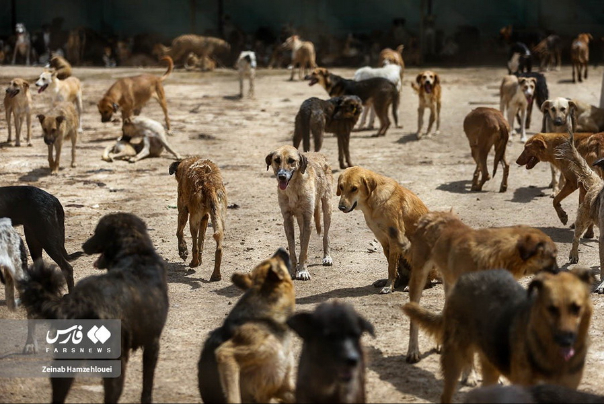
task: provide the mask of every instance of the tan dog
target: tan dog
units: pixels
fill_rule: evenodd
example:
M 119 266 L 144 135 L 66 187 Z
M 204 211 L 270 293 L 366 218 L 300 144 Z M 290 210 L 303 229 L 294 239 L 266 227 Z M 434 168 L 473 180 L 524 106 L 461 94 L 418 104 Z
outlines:
M 472 156 L 476 164 L 476 168 L 473 175 L 471 191 L 481 191 L 484 183 L 491 178 L 488 171 L 487 164 L 487 159 L 490 151 L 494 146 L 495 154 L 493 172 L 494 177 L 498 166 L 500 162 L 503 167 L 503 175 L 500 187 L 500 192 L 506 192 L 508 183 L 509 167 L 505 156 L 509 134 L 509 126 L 502 113 L 494 108 L 478 107 L 470 112 L 465 118 L 463 123 L 464 131 L 468 139 L 471 149 Z M 482 177 L 478 180 L 481 173 Z
M 403 78 L 405 64 L 402 56 L 404 45 L 401 44 L 394 50 L 390 48 L 386 48 L 380 51 L 378 63 L 379 66 L 382 66 L 386 63 L 394 64 L 398 65 L 402 67 L 401 72 L 401 82 Z
M 7 143 L 12 141 L 11 124 L 11 118 L 14 118 L 15 131 L 16 135 L 15 140 L 15 146 L 19 148 L 20 142 L 22 125 L 26 120 L 27 130 L 27 145 L 32 147 L 31 138 L 31 112 L 32 100 L 28 82 L 20 78 L 16 78 L 11 81 L 6 89 L 4 100 L 4 105 L 7 123 L 8 133 Z
M 294 362 L 292 347 L 293 343 L 292 332 L 286 324 L 287 319 L 294 314 L 295 304 L 294 286 L 289 273 L 293 268 L 286 251 L 281 248 L 269 259 L 262 262 L 248 274 L 235 273 L 232 277 L 233 284 L 246 291 L 233 308 L 221 327 L 212 331 L 204 344 L 198 364 L 198 385 L 202 400 L 206 403 L 233 403 L 250 402 L 267 403 L 274 398 L 280 402 L 295 403 L 293 374 Z
M 417 222 L 422 215 L 428 212 L 427 208 L 417 195 L 402 186 L 394 179 L 381 175 L 359 166 L 345 169 L 339 177 L 336 196 L 340 196 L 339 210 L 345 213 L 349 213 L 358 207 L 363 213 L 366 222 L 382 246 L 388 263 L 388 279 L 375 282 L 373 286 L 382 287 L 380 293 L 384 294 L 393 292 L 399 271 L 409 270 L 408 259 L 409 238 L 416 230 Z
M 163 111 L 167 130 L 170 131 L 170 124 L 163 82 L 170 75 L 173 70 L 174 64 L 170 57 L 161 58 L 168 63 L 168 70 L 161 76 L 157 76 L 149 74 L 142 74 L 137 76 L 122 78 L 116 81 L 107 91 L 98 103 L 97 106 L 100 113 L 102 122 L 109 122 L 114 114 L 121 108 L 122 114 L 122 120 L 124 120 L 138 114 L 151 97 L 155 98 L 158 102 Z
M 295 147 L 287 145 L 281 147 L 267 155 L 265 159 L 267 170 L 272 167 L 278 182 L 277 192 L 279 204 L 284 221 L 284 228 L 288 243 L 289 251 L 295 273 L 294 278 L 301 280 L 310 280 L 311 277 L 306 266 L 313 216 L 317 233 L 321 233 L 321 211 L 323 214 L 323 223 L 324 227 L 323 242 L 324 257 L 321 263 L 325 266 L 331 266 L 333 261 L 330 255 L 329 232 L 331 221 L 331 208 L 330 201 L 332 194 L 333 180 L 331 168 L 327 162 L 325 156 L 320 153 L 300 153 Z M 300 226 L 300 256 L 296 257 L 295 249 L 294 218 Z
M 600 108 L 575 99 L 574 102 L 577 108 L 577 117 L 576 119 L 577 123 L 576 132 L 600 132 L 604 131 L 604 108 Z
M 60 165 L 61 150 L 64 141 L 71 138 L 71 168 L 76 167 L 76 146 L 78 134 L 77 126 L 78 124 L 78 116 L 72 102 L 59 102 L 47 115 L 41 114 L 37 115 L 42 127 L 44 135 L 44 141 L 48 147 L 48 157 L 49 167 L 53 175 L 58 173 Z M 55 152 L 55 156 L 53 159 L 53 148 Z
M 170 48 L 160 44 L 154 45 L 153 53 L 157 56 L 161 58 L 168 56 L 172 59 L 174 63 L 181 65 L 185 62 L 185 58 L 192 52 L 199 57 L 211 57 L 216 53 L 222 53 L 230 51 L 230 47 L 229 43 L 219 38 L 207 36 L 203 36 L 192 34 L 187 34 L 176 37 L 172 40 Z
M 53 69 L 56 75 L 59 80 L 64 80 L 72 75 L 72 68 L 70 63 L 66 59 L 59 55 L 55 55 L 51 57 L 51 58 L 47 67 Z
M 296 66 L 299 66 L 299 79 L 302 80 L 308 73 L 308 69 L 313 69 L 317 67 L 315 49 L 313 43 L 309 41 L 302 41 L 297 34 L 286 39 L 286 41 L 281 45 L 281 49 L 290 50 L 292 51 L 292 70 L 290 78 L 290 81 L 293 81 Z
M 193 268 L 201 265 L 206 231 L 209 219 L 211 220 L 216 244 L 214 270 L 209 281 L 221 281 L 220 269 L 222 257 L 222 247 L 224 235 L 227 206 L 227 196 L 220 170 L 216 164 L 209 160 L 204 160 L 199 157 L 190 157 L 181 161 L 172 163 L 169 168 L 169 175 L 175 174 L 178 185 L 178 222 L 177 233 L 179 254 L 182 259 L 186 260 L 188 253 L 186 242 L 183 235 L 184 227 L 189 219 L 192 242 L 192 259 L 189 266 Z
M 497 227 L 474 229 L 466 225 L 453 212 L 429 212 L 419 219 L 415 233 L 410 237 L 411 245 L 410 251 L 412 271 L 409 286 L 409 298 L 411 302 L 419 303 L 423 288 L 433 267 L 437 268 L 442 276 L 446 298 L 461 275 L 466 273 L 490 269 L 506 268 L 517 279 L 543 271 L 557 272 L 557 248 L 552 239 L 540 230 L 526 226 Z M 411 322 L 407 361 L 413 363 L 420 361 L 417 324 Z
M 518 77 L 514 75 L 508 75 L 503 78 L 500 88 L 500 110 L 503 114 L 507 109 L 507 119 L 511 130 L 511 135 L 516 134 L 514 127 L 514 119 L 518 113 L 520 114 L 521 136 L 521 142 L 527 141 L 526 130 L 526 123 L 527 109 L 535 93 L 536 82 L 536 78 L 530 77 Z
M 535 276 L 526 291 L 516 280 L 510 272 L 497 269 L 470 273 L 460 277 L 446 300 L 443 312 L 438 314 L 429 311 L 414 303 L 407 303 L 402 310 L 442 344 L 441 366 L 444 377 L 444 387 L 440 402 L 447 403 L 451 402 L 458 379 L 463 370 L 472 364 L 475 352 L 480 353 L 483 386 L 495 385 L 502 374 L 513 384 L 531 385 L 539 383 L 553 383 L 576 389 L 581 380 L 589 342 L 589 327 L 593 308 L 590 298 L 590 273 L 588 269 L 575 268 L 572 272 L 561 272 L 557 274 L 541 273 Z
M 207 71 L 211 71 L 215 70 L 216 66 L 216 62 L 208 56 L 204 56 L 198 57 L 195 53 L 191 52 L 187 57 L 185 61 L 184 66 L 187 71 L 191 71 L 197 69 L 204 72 Z
M 572 77 L 573 83 L 576 82 L 575 75 L 575 71 L 576 69 L 578 82 L 581 82 L 588 77 L 589 49 L 589 42 L 594 39 L 590 33 L 582 33 L 577 36 L 572 43 L 571 48 Z
M 440 76 L 432 71 L 425 71 L 417 75 L 415 83 L 412 83 L 412 87 L 418 95 L 419 99 L 418 116 L 418 123 L 417 138 L 419 139 L 425 135 L 430 135 L 433 124 L 436 120 L 436 130 L 434 134 L 438 134 L 440 125 L 441 93 Z M 422 134 L 424 112 L 427 107 L 430 111 L 429 123 L 426 132 Z
M 38 94 L 43 92 L 48 88 L 53 94 L 53 103 L 61 102 L 65 101 L 74 103 L 77 108 L 78 116 L 78 131 L 82 133 L 81 116 L 83 112 L 82 103 L 82 90 L 80 80 L 73 76 L 71 76 L 63 80 L 59 80 L 56 72 L 46 69 L 43 70 L 35 84 L 38 88 Z

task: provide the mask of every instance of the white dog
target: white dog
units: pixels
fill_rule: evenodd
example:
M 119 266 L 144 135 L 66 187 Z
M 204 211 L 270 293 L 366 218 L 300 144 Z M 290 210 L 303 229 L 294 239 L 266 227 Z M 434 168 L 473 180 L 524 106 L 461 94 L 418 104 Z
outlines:
M 243 83 L 246 76 L 249 80 L 249 89 L 248 96 L 253 99 L 254 95 L 254 84 L 256 68 L 257 65 L 255 52 L 251 51 L 242 51 L 237 59 L 236 66 L 238 70 L 239 75 L 240 93 L 240 97 L 243 97 L 243 89 L 244 85 Z
M 5 285 L 5 293 L 6 303 L 9 310 L 15 311 L 19 303 L 19 299 L 15 298 L 16 283 L 24 278 L 27 266 L 27 257 L 25 247 L 21 238 L 12 225 L 11 218 L 0 218 L 0 279 Z
M 59 80 L 56 75 L 56 72 L 46 69 L 43 70 L 35 84 L 39 88 L 38 93 L 41 93 L 48 88 L 54 93 L 53 98 L 53 103 L 56 103 L 65 101 L 74 103 L 78 112 L 78 132 L 82 132 L 81 120 L 82 110 L 82 92 L 80 80 L 73 76 L 71 76 L 63 80 Z
M 521 142 L 525 142 L 527 139 L 525 126 L 526 122 L 527 108 L 535 93 L 536 79 L 532 77 L 518 77 L 514 75 L 506 75 L 502 81 L 500 89 L 500 110 L 504 115 L 507 108 L 507 119 L 512 131 L 512 135 L 516 133 L 514 127 L 514 120 L 517 114 L 520 113 L 521 119 Z
M 383 67 L 378 68 L 374 68 L 367 66 L 358 69 L 355 73 L 353 80 L 358 81 L 365 80 L 370 78 L 379 77 L 385 78 L 394 84 L 399 92 L 399 97 L 402 90 L 402 68 L 400 65 L 390 64 L 386 63 Z M 358 127 L 360 129 L 364 128 L 368 111 L 370 110 L 371 113 L 368 124 L 368 129 L 374 129 L 375 111 L 373 106 L 370 108 L 364 108 L 362 114 Z

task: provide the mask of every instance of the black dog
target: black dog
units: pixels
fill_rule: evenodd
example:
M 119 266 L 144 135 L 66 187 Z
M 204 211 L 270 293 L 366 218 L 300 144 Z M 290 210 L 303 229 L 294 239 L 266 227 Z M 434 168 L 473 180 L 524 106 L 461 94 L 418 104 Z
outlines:
M 545 76 L 543 74 L 536 72 L 527 72 L 523 73 L 515 73 L 519 77 L 532 77 L 536 78 L 535 94 L 530 103 L 528 104 L 527 111 L 525 127 L 526 129 L 530 128 L 531 118 L 532 113 L 533 105 L 536 101 L 538 107 L 536 108 L 540 109 L 542 105 L 549 97 L 549 91 L 547 85 Z M 541 132 L 545 132 L 545 122 L 543 119 L 541 130 Z M 517 114 L 517 119 L 519 124 L 521 124 L 519 114 Z
M 303 403 L 315 402 L 320 403 L 365 403 L 365 357 L 359 340 L 364 331 L 374 336 L 374 330 L 373 325 L 357 314 L 351 305 L 337 301 L 320 304 L 313 313 L 298 313 L 288 319 L 287 324 L 300 335 L 304 341 L 300 358 L 297 377 L 296 402 Z
M 120 319 L 122 336 L 121 355 L 122 374 L 116 378 L 104 378 L 105 403 L 116 403 L 121 395 L 125 378 L 125 373 L 130 351 L 143 347 L 143 386 L 141 402 L 147 403 L 152 401 L 153 377 L 159 353 L 159 339 L 168 314 L 168 299 L 165 266 L 161 257 L 157 254 L 149 237 L 144 222 L 133 214 L 117 213 L 101 217 L 92 237 L 83 244 L 83 250 L 88 254 L 101 254 L 94 264 L 97 269 L 108 269 L 106 274 L 88 277 L 78 282 L 70 294 L 62 296 L 60 290 L 63 284 L 63 277 L 39 259 L 29 271 L 29 279 L 21 282 L 21 296 L 23 304 L 29 312 L 35 313 L 37 317 L 48 319 Z M 51 378 L 53 403 L 63 403 L 73 382 L 73 378 Z
M 360 115 L 363 107 L 361 99 L 356 96 L 342 96 L 324 100 L 314 97 L 308 99 L 303 102 L 295 119 L 295 127 L 293 141 L 293 146 L 298 148 L 302 140 L 304 152 L 310 151 L 310 135 L 312 131 L 314 142 L 314 151 L 318 152 L 321 148 L 325 131 L 337 135 L 338 145 L 338 159 L 341 170 L 353 166 L 351 161 L 349 148 L 350 134 Z M 343 162 L 346 157 L 347 167 Z
M 532 59 L 531 52 L 525 44 L 521 42 L 515 42 L 510 48 L 508 55 L 508 74 L 513 74 L 525 72 L 531 72 L 532 68 Z
M 43 249 L 61 269 L 66 279 L 69 292 L 74 288 L 73 268 L 69 262 L 81 256 L 81 251 L 68 255 L 65 249 L 65 241 L 64 210 L 58 199 L 44 190 L 31 186 L 7 186 L 0 188 L 0 217 L 7 217 L 11 219 L 13 226 L 23 225 L 25 238 L 33 261 L 42 257 Z

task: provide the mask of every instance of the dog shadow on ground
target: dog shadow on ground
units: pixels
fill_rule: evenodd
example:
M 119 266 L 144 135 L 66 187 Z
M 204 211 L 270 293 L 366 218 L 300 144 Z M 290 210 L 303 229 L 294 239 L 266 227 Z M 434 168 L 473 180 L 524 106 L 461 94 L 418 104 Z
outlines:
M 457 181 L 453 181 L 439 185 L 436 189 L 445 191 L 453 193 L 459 193 L 461 194 L 470 193 L 471 181 L 469 180 L 461 180 Z
M 35 182 L 39 181 L 40 178 L 49 176 L 50 174 L 50 169 L 47 167 L 39 167 L 41 168 L 36 168 L 32 170 L 26 174 L 21 176 L 18 181 L 25 182 Z M 61 171 L 65 170 L 61 167 Z
M 548 196 L 545 191 L 549 188 L 546 187 L 527 186 L 529 187 L 521 187 L 515 189 L 512 197 L 511 202 L 524 203 L 528 203 L 532 201 L 537 198 L 542 197 Z
M 208 279 L 204 279 L 200 277 L 194 277 L 189 276 L 197 273 L 197 271 L 188 267 L 185 263 L 172 263 L 166 262 L 166 266 L 167 280 L 168 283 L 179 283 L 184 284 L 190 286 L 191 290 L 198 289 L 200 288 L 202 283 L 210 283 L 209 278 L 209 272 L 208 275 Z
M 547 235 L 556 243 L 571 243 L 574 235 L 574 230 L 570 228 L 568 224 L 565 226 L 560 223 L 560 227 L 551 227 L 553 226 L 545 227 L 534 227 L 537 229 L 541 230 Z M 582 239 L 582 242 L 590 240 L 588 239 Z M 598 239 L 591 239 L 594 240 Z
M 359 297 L 377 294 L 379 289 L 374 287 L 371 285 L 366 285 L 357 287 L 336 289 L 326 292 L 303 297 L 296 297 L 296 304 L 310 304 L 321 303 L 333 298 L 349 299 Z M 295 283 L 300 281 L 294 281 Z
M 222 97 L 223 99 L 228 100 L 234 101 L 238 101 L 244 99 L 238 94 L 234 95 L 227 95 Z
M 574 84 L 572 79 L 562 79 L 557 81 L 558 84 Z
M 214 290 L 214 292 L 220 296 L 223 296 L 229 298 L 237 298 L 243 295 L 244 291 L 243 291 L 233 284 L 231 282 L 231 284 L 227 286 L 220 289 Z
M 396 143 L 400 144 L 404 144 L 418 141 L 417 135 L 415 132 L 412 132 L 405 134 L 399 138 L 396 142 Z

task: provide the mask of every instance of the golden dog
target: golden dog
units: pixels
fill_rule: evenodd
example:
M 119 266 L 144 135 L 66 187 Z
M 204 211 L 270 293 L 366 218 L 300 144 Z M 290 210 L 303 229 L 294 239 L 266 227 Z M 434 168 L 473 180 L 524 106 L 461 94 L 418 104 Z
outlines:
M 588 33 L 580 33 L 573 41 L 571 47 L 572 76 L 573 83 L 576 83 L 575 74 L 576 69 L 578 82 L 581 82 L 588 77 L 589 49 L 589 44 L 590 40 L 593 40 L 593 36 Z
M 436 130 L 434 134 L 438 134 L 440 125 L 441 95 L 441 87 L 439 75 L 431 71 L 427 70 L 417 75 L 416 80 L 412 85 L 412 87 L 418 95 L 419 99 L 418 116 L 418 123 L 417 138 L 419 139 L 425 135 L 430 135 L 431 130 L 434 123 L 436 120 Z M 428 126 L 426 132 L 422 134 L 424 112 L 427 107 L 430 111 L 430 116 Z
M 8 137 L 7 142 L 12 142 L 11 123 L 11 118 L 14 118 L 15 131 L 16 135 L 15 140 L 15 146 L 19 148 L 20 142 L 22 125 L 26 120 L 27 134 L 27 145 L 32 147 L 31 138 L 31 116 L 32 98 L 29 89 L 29 82 L 20 78 L 14 78 L 9 84 L 5 92 L 4 103 L 8 132 Z
M 308 73 L 308 69 L 312 69 L 317 68 L 315 48 L 313 43 L 309 41 L 302 41 L 297 34 L 286 39 L 286 41 L 281 45 L 281 49 L 290 50 L 292 51 L 292 69 L 290 79 L 292 82 L 294 75 L 296 66 L 299 66 L 299 79 L 302 80 Z
M 37 117 L 41 124 L 44 135 L 44 141 L 48 147 L 48 159 L 50 170 L 53 175 L 58 173 L 60 164 L 61 151 L 64 140 L 71 139 L 71 168 L 76 167 L 76 145 L 78 134 L 78 116 L 72 102 L 60 102 L 50 111 L 48 115 L 40 114 Z M 55 156 L 53 159 L 53 148 L 55 151 Z

